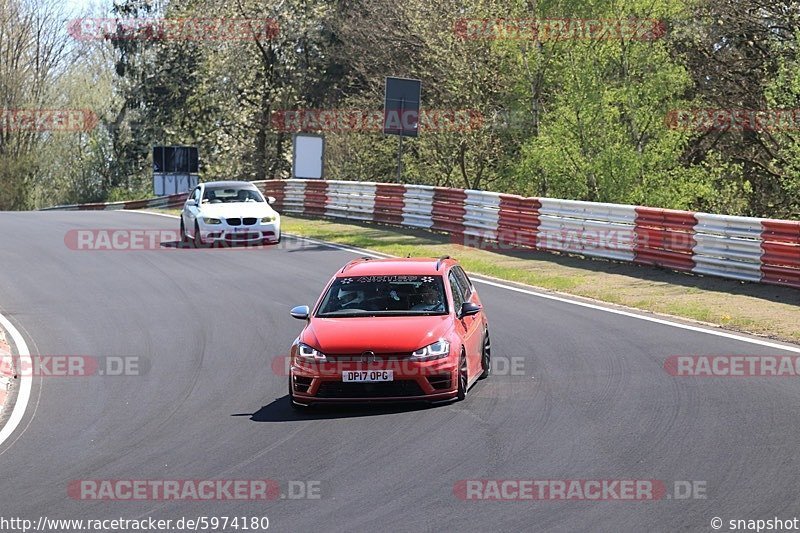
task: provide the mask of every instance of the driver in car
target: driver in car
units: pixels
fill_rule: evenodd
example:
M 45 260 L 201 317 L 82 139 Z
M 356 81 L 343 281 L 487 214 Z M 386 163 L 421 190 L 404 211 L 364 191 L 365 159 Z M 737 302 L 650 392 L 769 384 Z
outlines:
M 347 308 L 351 306 L 355 306 L 360 303 L 364 300 L 364 296 L 363 291 L 344 291 L 340 289 L 338 297 L 338 304 L 339 308 Z
M 420 311 L 439 312 L 444 312 L 444 305 L 440 297 L 439 291 L 431 284 L 427 283 L 423 285 L 420 295 L 422 301 L 412 307 L 412 310 Z

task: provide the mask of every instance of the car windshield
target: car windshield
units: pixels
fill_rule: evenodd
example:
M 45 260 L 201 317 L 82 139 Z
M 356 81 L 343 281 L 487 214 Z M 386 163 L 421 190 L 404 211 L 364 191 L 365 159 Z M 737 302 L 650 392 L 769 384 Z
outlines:
M 442 276 L 394 275 L 384 276 L 358 276 L 337 278 L 327 291 L 317 312 L 316 317 L 345 317 L 391 315 L 442 315 L 448 312 Z
M 265 202 L 258 190 L 247 187 L 206 187 L 202 200 L 212 203 L 256 202 Z

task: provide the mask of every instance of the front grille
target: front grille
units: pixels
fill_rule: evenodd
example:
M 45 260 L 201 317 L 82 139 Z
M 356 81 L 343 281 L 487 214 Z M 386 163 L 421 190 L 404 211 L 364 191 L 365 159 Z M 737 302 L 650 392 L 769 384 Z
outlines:
M 261 239 L 261 234 L 258 232 L 244 232 L 240 233 L 227 233 L 225 236 L 226 239 L 233 241 L 239 241 L 257 239 Z
M 361 383 L 330 381 L 325 381 L 321 383 L 317 393 L 317 397 L 324 398 L 366 398 L 422 396 L 424 393 L 416 381 L 412 380 L 398 380 L 400 381 L 372 383 Z
M 242 218 L 244 226 L 245 225 L 253 225 L 255 224 L 257 219 L 253 217 Z
M 241 218 L 227 218 L 226 220 L 228 225 L 233 226 L 237 226 L 241 225 Z
M 374 359 L 370 358 L 369 361 L 365 361 L 363 354 L 326 354 L 327 359 L 331 361 L 348 362 L 373 362 L 396 361 L 400 361 L 407 360 L 410 356 L 410 354 L 404 353 L 400 353 L 396 354 L 375 354 Z

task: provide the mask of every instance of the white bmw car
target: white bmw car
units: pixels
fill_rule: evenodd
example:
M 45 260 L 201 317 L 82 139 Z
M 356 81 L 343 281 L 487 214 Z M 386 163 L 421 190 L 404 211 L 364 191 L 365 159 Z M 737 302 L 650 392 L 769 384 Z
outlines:
M 200 184 L 192 190 L 182 210 L 180 228 L 182 240 L 192 242 L 197 246 L 219 243 L 226 244 L 261 244 L 281 242 L 280 215 L 269 205 L 276 200 L 272 197 L 265 198 L 255 185 L 249 182 L 239 181 L 217 181 Z

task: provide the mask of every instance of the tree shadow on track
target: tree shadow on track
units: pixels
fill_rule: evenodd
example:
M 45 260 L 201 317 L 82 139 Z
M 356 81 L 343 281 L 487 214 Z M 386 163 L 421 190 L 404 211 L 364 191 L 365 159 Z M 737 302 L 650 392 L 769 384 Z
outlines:
M 241 413 L 230 415 L 236 417 L 249 417 L 252 422 L 281 422 L 311 420 L 320 420 L 377 416 L 425 410 L 435 407 L 424 403 L 338 405 L 320 405 L 298 410 L 290 407 L 288 395 L 277 399 L 253 413 Z

